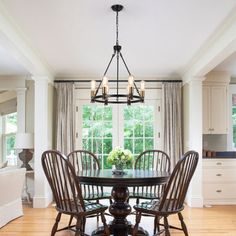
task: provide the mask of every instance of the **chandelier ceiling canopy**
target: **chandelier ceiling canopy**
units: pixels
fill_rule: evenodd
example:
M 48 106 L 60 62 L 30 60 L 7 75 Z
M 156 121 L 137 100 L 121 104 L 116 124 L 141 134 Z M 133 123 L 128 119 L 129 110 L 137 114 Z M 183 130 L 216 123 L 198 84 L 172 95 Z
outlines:
M 113 48 L 113 53 L 103 75 L 103 77 L 96 89 L 96 81 L 94 80 L 91 81 L 91 102 L 95 102 L 107 104 L 126 104 L 130 105 L 133 103 L 144 102 L 145 88 L 145 82 L 143 81 L 140 82 L 140 89 L 136 86 L 135 80 L 128 67 L 121 52 L 122 47 L 119 44 L 119 12 L 123 9 L 123 5 L 114 5 L 110 8 L 116 13 L 116 43 Z M 120 63 L 120 58 L 128 74 L 127 85 L 127 93 L 125 94 L 120 93 L 121 88 L 120 87 L 119 71 Z M 106 75 L 114 58 L 116 58 L 116 79 L 114 80 L 109 79 Z M 110 94 L 109 92 L 111 89 L 110 83 L 115 83 L 115 92 Z

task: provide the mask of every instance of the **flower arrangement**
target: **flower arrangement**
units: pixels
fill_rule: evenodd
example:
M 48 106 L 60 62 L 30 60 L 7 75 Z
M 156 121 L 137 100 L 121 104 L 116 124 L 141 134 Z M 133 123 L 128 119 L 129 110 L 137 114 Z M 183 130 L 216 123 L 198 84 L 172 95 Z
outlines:
M 128 165 L 131 165 L 133 161 L 133 157 L 131 152 L 129 150 L 120 148 L 121 147 L 117 147 L 111 151 L 108 156 L 107 161 L 109 164 L 114 165 L 115 165 L 117 169 L 122 169 Z

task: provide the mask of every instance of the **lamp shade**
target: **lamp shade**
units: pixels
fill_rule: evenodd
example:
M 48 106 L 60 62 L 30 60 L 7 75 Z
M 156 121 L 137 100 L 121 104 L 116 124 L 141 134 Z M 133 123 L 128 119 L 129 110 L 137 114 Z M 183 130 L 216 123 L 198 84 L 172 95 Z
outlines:
M 34 145 L 34 141 L 33 137 L 34 138 L 32 133 L 17 133 L 16 136 L 15 149 L 33 149 Z

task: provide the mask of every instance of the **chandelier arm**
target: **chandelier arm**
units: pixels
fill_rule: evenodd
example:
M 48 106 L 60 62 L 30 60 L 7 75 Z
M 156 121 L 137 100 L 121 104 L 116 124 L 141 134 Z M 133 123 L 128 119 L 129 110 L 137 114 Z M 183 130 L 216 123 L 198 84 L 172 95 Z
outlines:
M 125 61 L 121 52 L 120 51 L 120 56 L 122 60 L 129 75 L 130 77 L 131 75 L 131 74 L 127 65 Z
M 142 97 L 139 91 L 135 82 L 135 80 L 133 83 L 137 93 L 140 97 Z
M 111 58 L 104 73 L 103 76 L 103 77 L 107 75 L 106 74 L 114 57 L 115 55 L 115 53 L 113 53 Z
M 105 71 L 102 79 L 99 84 L 97 88 L 94 96 L 97 96 L 99 90 L 103 81 L 104 76 L 106 76 L 106 74 L 114 57 L 115 55 L 115 53 L 113 53 L 111 58 Z

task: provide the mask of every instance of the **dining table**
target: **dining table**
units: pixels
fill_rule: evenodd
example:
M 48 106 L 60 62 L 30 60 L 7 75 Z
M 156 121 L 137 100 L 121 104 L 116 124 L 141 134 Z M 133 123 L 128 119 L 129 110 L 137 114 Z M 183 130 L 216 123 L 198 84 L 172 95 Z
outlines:
M 130 214 L 132 209 L 128 201 L 129 197 L 129 187 L 148 186 L 154 186 L 159 184 L 163 184 L 167 182 L 169 177 L 169 173 L 152 170 L 144 170 L 130 169 L 124 170 L 124 174 L 120 175 L 113 173 L 113 170 L 109 169 L 102 169 L 98 170 L 81 170 L 77 172 L 77 176 L 82 184 L 104 186 L 112 187 L 111 194 L 112 202 L 109 207 L 109 213 L 113 216 L 113 220 L 109 224 L 110 234 L 117 236 L 124 236 L 132 234 L 133 225 L 125 218 Z M 101 227 L 94 230 L 92 234 L 93 236 L 102 235 L 103 228 Z M 148 235 L 148 232 L 144 228 L 139 228 L 139 235 Z

